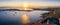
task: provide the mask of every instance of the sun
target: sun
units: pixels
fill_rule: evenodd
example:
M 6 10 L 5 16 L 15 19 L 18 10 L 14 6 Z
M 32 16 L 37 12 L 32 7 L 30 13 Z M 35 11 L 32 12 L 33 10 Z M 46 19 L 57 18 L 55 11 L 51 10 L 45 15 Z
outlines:
M 26 1 L 24 4 L 24 10 L 28 10 L 28 7 L 27 9 L 28 5 Z

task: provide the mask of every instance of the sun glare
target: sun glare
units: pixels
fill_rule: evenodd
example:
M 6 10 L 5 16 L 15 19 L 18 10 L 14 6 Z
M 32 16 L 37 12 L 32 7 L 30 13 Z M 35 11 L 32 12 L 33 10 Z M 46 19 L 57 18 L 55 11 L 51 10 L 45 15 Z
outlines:
M 28 8 L 27 9 L 28 5 L 26 1 L 24 4 L 24 10 L 27 10 Z

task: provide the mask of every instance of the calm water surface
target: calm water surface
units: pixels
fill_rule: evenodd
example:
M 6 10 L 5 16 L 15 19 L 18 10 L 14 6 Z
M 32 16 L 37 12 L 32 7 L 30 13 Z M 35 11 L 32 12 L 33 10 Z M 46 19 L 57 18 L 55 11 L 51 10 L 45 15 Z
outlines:
M 26 13 L 26 15 L 30 18 L 28 19 L 32 19 L 30 20 L 32 24 L 33 23 L 39 20 L 42 20 L 43 18 L 39 16 L 43 16 L 41 14 L 50 12 L 48 11 L 39 11 L 37 10 L 35 11 L 26 12 L 22 11 L 0 11 L 0 22 L 1 24 L 10 23 L 17 24 L 21 23 L 21 18 L 24 13 Z

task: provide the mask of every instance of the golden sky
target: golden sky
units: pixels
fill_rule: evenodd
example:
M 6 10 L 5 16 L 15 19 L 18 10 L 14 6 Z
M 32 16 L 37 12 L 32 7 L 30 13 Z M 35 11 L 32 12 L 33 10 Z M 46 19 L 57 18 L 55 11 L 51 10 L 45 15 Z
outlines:
M 45 6 L 60 6 L 60 0 L 10 0 L 12 1 L 7 0 L 6 1 L 2 0 L 4 1 L 0 0 L 0 7 L 3 6 L 1 7 L 5 6 L 14 7 L 24 7 L 24 3 L 25 5 L 26 3 L 27 7 L 34 7 Z
M 45 6 L 60 6 L 60 4 L 27 4 L 28 7 L 34 7 Z M 0 4 L 0 6 L 4 6 L 15 7 L 24 7 L 24 4 Z

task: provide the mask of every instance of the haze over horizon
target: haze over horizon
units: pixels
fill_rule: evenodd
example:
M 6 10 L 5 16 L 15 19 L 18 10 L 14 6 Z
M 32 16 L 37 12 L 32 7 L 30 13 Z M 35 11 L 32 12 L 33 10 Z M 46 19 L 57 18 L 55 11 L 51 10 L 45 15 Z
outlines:
M 56 6 L 60 6 L 60 0 L 0 0 L 0 7 L 8 6 L 6 7 L 10 6 L 8 7 L 23 7 L 25 3 L 29 6 L 27 7 L 40 7 L 44 6 L 48 7 L 49 5 L 49 7 L 54 6 L 52 7 Z

